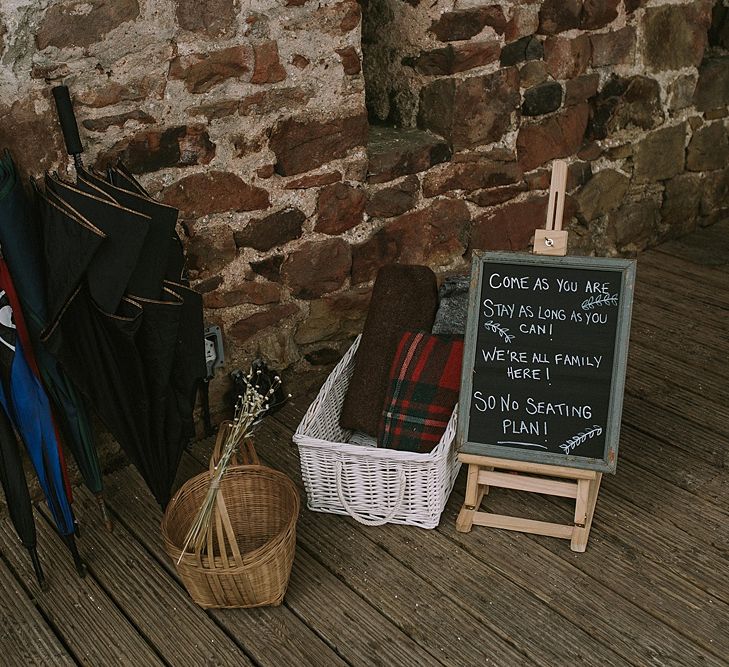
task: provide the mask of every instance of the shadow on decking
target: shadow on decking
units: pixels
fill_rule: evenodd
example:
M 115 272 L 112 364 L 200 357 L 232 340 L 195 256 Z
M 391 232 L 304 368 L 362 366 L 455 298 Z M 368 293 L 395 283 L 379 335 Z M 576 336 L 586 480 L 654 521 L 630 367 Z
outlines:
M 89 564 L 89 577 L 79 581 L 42 511 L 36 517 L 51 590 L 38 592 L 30 567 L 7 519 L 0 521 L 0 647 L 4 664 L 167 665 L 448 665 L 722 665 L 729 654 L 729 268 L 729 224 L 721 224 L 640 255 L 618 472 L 604 479 L 587 552 L 574 555 L 564 541 L 475 527 L 469 535 L 455 532 L 455 518 L 463 500 L 463 471 L 436 531 L 400 526 L 366 528 L 345 517 L 301 511 L 296 562 L 285 604 L 279 608 L 203 612 L 190 602 L 162 548 L 159 532 L 160 513 L 135 471 L 127 466 L 107 477 L 107 498 L 117 524 L 112 536 L 104 531 L 93 498 L 78 488 L 75 507 L 85 526 L 80 546 Z M 298 457 L 290 436 L 323 378 L 311 376 L 293 388 L 298 398 L 265 424 L 255 440 L 262 459 L 299 480 Z M 498 490 L 484 500 L 486 509 L 560 521 L 569 519 L 569 501 Z M 211 443 L 200 443 L 183 459 L 183 479 L 203 469 Z

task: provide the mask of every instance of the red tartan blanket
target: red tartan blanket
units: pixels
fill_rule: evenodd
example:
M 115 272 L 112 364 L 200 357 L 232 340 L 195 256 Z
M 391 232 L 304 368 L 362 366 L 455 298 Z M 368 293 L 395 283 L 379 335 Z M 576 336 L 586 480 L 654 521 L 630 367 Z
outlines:
M 412 452 L 427 453 L 433 450 L 442 437 L 458 398 L 463 350 L 463 339 L 459 336 L 434 335 L 423 332 L 406 332 L 401 338 L 390 371 L 390 379 L 378 435 L 378 446 Z

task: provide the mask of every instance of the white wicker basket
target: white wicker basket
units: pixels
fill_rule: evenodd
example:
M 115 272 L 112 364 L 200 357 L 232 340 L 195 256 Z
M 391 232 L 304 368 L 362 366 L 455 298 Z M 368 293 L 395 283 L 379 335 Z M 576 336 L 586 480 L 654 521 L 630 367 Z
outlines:
M 460 467 L 455 446 L 457 407 L 454 411 L 443 436 L 432 452 L 424 454 L 348 444 L 352 432 L 339 427 L 339 416 L 354 366 L 354 359 L 360 340 L 359 336 L 330 375 L 299 425 L 292 439 L 298 445 L 309 510 L 348 515 L 364 525 L 381 525 L 389 522 L 432 528 L 437 526 Z

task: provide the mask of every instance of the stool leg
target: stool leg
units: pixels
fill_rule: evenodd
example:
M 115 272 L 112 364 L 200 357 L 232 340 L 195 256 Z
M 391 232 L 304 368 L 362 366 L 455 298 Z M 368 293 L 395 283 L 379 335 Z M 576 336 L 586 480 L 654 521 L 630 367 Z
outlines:
M 575 514 L 575 526 L 571 540 L 570 547 L 572 551 L 583 553 L 586 549 L 602 476 L 602 473 L 596 473 L 594 478 L 590 480 L 579 480 Z
M 470 532 L 473 524 L 473 516 L 478 507 L 483 496 L 483 491 L 479 492 L 478 478 L 479 468 L 478 464 L 469 464 L 467 476 L 467 483 L 465 495 L 464 504 L 458 516 L 456 523 L 456 530 L 459 532 Z

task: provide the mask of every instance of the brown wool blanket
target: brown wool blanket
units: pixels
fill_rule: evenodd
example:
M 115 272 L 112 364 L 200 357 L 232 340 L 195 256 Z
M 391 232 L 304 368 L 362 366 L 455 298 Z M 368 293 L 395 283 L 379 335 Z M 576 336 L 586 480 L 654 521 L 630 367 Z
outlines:
M 420 330 L 431 331 L 438 303 L 437 281 L 435 275 L 428 267 L 409 265 L 389 265 L 381 268 L 378 272 L 362 336 L 355 360 L 355 365 L 340 417 L 340 424 L 343 428 L 361 431 L 376 438 L 389 381 L 389 371 L 402 335 L 407 331 Z

